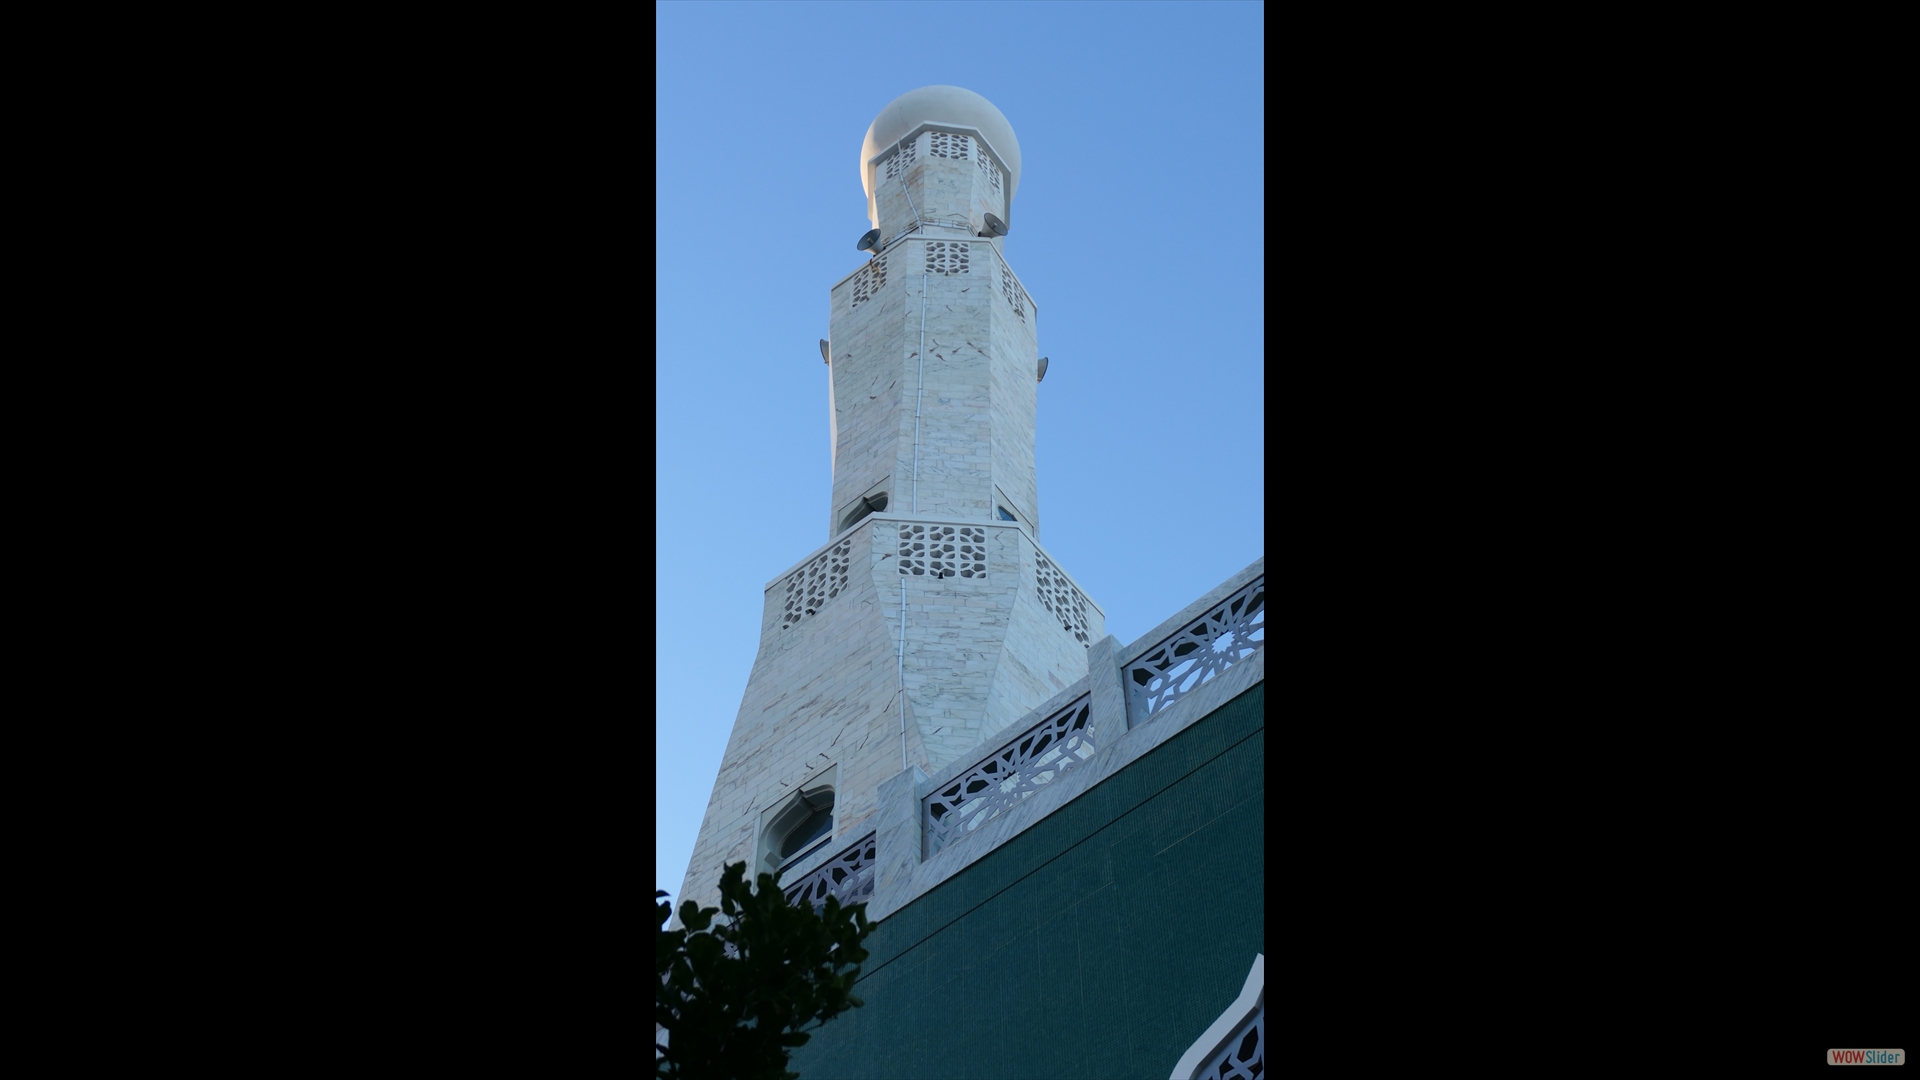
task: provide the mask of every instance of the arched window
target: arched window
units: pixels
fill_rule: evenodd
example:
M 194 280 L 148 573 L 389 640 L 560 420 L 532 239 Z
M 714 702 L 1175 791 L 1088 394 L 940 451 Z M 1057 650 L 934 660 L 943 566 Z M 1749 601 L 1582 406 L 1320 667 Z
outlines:
M 844 531 L 872 513 L 884 511 L 888 504 L 888 497 L 885 491 L 861 497 L 850 509 L 840 522 L 839 531 Z
M 831 834 L 833 826 L 833 793 L 829 791 L 810 801 L 803 799 L 812 809 L 812 813 L 793 825 L 782 840 L 779 847 L 780 858 L 784 861 L 811 848 L 815 842 Z
M 798 789 L 772 806 L 762 815 L 754 874 L 765 872 L 781 877 L 820 853 L 834 835 L 835 777 L 838 767 L 830 766 L 794 786 Z

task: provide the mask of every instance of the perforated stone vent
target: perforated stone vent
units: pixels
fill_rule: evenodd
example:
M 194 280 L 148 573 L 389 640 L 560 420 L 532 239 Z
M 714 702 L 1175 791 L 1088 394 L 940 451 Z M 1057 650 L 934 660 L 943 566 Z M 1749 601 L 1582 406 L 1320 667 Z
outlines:
M 956 242 L 931 242 L 926 245 L 926 272 L 945 275 L 970 274 L 969 263 L 970 245 Z
M 976 163 L 989 182 L 994 193 L 998 194 L 1002 193 L 1002 182 L 1000 169 L 984 154 L 975 155 Z
M 1230 1036 L 1221 1051 L 1195 1074 L 1195 1080 L 1255 1080 L 1265 1074 L 1264 1053 L 1264 997 L 1261 1003 Z
M 971 527 L 907 525 L 902 524 L 899 531 L 898 572 L 903 575 L 941 577 L 956 576 L 983 581 L 987 576 L 985 530 Z
M 1038 588 L 1039 597 L 1044 607 L 1085 647 L 1090 647 L 1090 635 L 1086 613 L 1087 601 L 1077 588 L 1044 556 L 1036 552 Z
M 923 800 L 921 818 L 925 856 L 930 857 L 994 817 L 1015 806 L 1069 770 L 1094 756 L 1097 738 L 1111 738 L 1090 728 L 1090 696 L 1083 696 L 1014 739 L 991 756 Z
M 918 139 L 903 144 L 899 151 L 889 158 L 886 163 L 886 175 L 888 179 L 899 179 L 903 172 L 915 162 Z
M 818 611 L 823 605 L 848 587 L 852 540 L 848 538 L 818 557 L 806 567 L 792 574 L 787 581 L 782 630 L 790 628 Z
M 853 280 L 853 292 L 850 307 L 856 308 L 876 295 L 886 282 L 887 266 L 887 255 L 882 255 L 874 258 L 856 274 Z
M 930 140 L 929 156 L 954 159 L 965 159 L 969 158 L 969 136 L 938 132 L 934 132 Z
M 1012 306 L 1015 313 L 1024 323 L 1025 319 L 1025 293 L 1013 276 L 1008 268 L 1002 265 L 1002 280 L 1003 294 L 1008 304 Z

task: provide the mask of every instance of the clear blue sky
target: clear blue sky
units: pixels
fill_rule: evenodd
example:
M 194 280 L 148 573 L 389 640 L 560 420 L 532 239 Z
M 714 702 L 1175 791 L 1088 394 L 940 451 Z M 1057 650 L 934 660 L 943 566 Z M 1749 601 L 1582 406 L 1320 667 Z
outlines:
M 1126 644 L 1264 553 L 1264 12 L 1261 3 L 780 3 L 657 4 L 657 431 L 656 886 L 677 896 L 758 645 L 763 585 L 825 542 L 831 481 L 827 376 L 816 342 L 827 335 L 828 287 L 866 260 L 854 245 L 869 226 L 857 162 L 868 124 L 891 99 L 922 85 L 961 85 L 993 101 L 1015 129 L 1024 161 L 1006 252 L 1038 306 L 1040 351 L 1051 363 L 1039 393 L 1037 449 L 1043 543 L 1105 611 L 1107 631 Z

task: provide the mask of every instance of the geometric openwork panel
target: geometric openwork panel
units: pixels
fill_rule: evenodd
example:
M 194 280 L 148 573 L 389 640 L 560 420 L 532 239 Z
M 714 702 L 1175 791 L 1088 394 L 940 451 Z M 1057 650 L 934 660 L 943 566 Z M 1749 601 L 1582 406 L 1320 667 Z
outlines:
M 1228 597 L 1209 613 L 1128 664 L 1125 680 L 1130 694 L 1130 711 L 1137 721 L 1163 709 L 1184 694 L 1264 648 L 1264 576 L 1260 576 Z
M 1038 594 L 1043 605 L 1083 646 L 1090 647 L 1091 642 L 1086 612 L 1087 601 L 1076 587 L 1042 555 L 1036 551 Z
M 994 193 L 999 195 L 1002 191 L 1002 184 L 1001 173 L 999 169 L 985 153 L 977 155 L 975 159 L 981 171 L 987 178 Z
M 985 530 L 968 526 L 912 525 L 903 523 L 899 527 L 897 560 L 900 574 L 940 578 L 952 576 L 981 580 L 987 577 Z
M 842 907 L 869 901 L 875 887 L 876 833 L 869 834 L 801 879 L 784 887 L 783 892 L 789 904 L 796 905 L 805 899 L 818 911 L 823 907 L 829 896 L 837 897 Z
M 1225 1046 L 1195 1074 L 1195 1080 L 1254 1080 L 1264 1075 L 1264 996 L 1260 1004 L 1229 1037 Z
M 848 587 L 852 541 L 851 537 L 823 553 L 807 566 L 793 573 L 787 580 L 782 629 L 787 629 L 816 612 L 829 600 Z
M 919 138 L 902 143 L 898 152 L 891 156 L 886 162 L 886 175 L 888 179 L 899 179 L 902 173 L 914 164 Z
M 1026 298 L 1023 290 L 1013 276 L 1008 268 L 1002 265 L 1002 279 L 1003 295 L 1021 321 L 1025 322 L 1025 302 Z
M 1090 715 L 1090 697 L 1084 695 L 1060 711 L 1014 739 L 991 756 L 923 800 L 921 817 L 925 856 L 929 858 L 984 823 L 1015 806 L 1064 773 L 1092 757 L 1096 749 L 1092 732 L 1087 726 Z
M 926 244 L 926 273 L 950 275 L 970 274 L 969 263 L 970 245 L 956 242 L 931 242 Z
M 887 255 L 880 255 L 873 258 L 857 272 L 853 279 L 851 307 L 856 307 L 875 296 L 886 282 L 887 266 Z
M 959 159 L 967 159 L 969 155 L 969 136 L 941 132 L 936 132 L 931 135 L 929 152 L 932 157 Z

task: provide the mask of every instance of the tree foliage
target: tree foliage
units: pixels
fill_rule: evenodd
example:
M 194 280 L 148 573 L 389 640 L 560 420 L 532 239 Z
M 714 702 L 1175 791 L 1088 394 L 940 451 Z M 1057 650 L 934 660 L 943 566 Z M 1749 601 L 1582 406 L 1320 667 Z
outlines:
M 863 1003 L 850 992 L 868 953 L 860 944 L 871 931 L 864 903 L 842 908 L 837 898 L 829 897 L 822 911 L 789 904 L 770 873 L 759 874 L 757 892 L 744 881 L 745 862 L 725 866 L 720 884 L 721 908 L 698 909 L 692 900 L 682 902 L 679 930 L 666 930 L 672 905 L 658 902 L 656 1025 L 667 1030 L 663 1046 L 657 1041 L 656 1074 L 658 1078 L 757 1080 L 797 1080 L 799 1074 L 786 1070 L 789 1051 L 812 1038 L 804 1025 L 821 1023 Z

